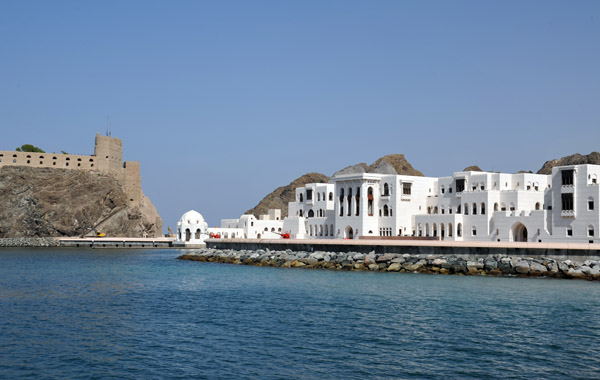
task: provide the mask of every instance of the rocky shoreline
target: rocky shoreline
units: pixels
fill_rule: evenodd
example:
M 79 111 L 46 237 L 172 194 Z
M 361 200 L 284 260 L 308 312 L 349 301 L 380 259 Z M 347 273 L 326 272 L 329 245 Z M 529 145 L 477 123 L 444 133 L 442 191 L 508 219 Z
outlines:
M 224 250 L 206 248 L 187 252 L 177 259 L 207 262 L 228 263 L 232 264 L 292 268 L 304 268 L 357 271 L 402 272 L 440 274 L 496 276 L 571 278 L 600 281 L 600 260 L 589 260 L 578 262 L 542 257 L 514 257 L 503 255 L 498 255 L 483 257 L 465 257 L 454 255 L 441 256 L 435 255 L 387 254 L 348 252 L 349 253 L 317 251 L 313 252 L 284 250 Z
M 29 248 L 34 247 L 57 247 L 60 245 L 59 241 L 53 238 L 49 237 L 45 237 L 43 238 L 0 238 L 0 247 L 25 247 Z

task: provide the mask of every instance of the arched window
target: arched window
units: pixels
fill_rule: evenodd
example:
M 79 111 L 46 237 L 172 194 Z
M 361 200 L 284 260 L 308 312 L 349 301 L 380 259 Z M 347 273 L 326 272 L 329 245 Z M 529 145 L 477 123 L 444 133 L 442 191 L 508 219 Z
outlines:
M 434 214 L 438 214 L 438 208 L 436 205 L 433 210 L 433 212 Z
M 468 213 L 469 207 L 467 203 L 465 203 L 464 206 L 464 215 L 468 215 Z
M 387 205 L 384 205 L 383 212 L 383 216 L 387 217 L 388 215 L 389 217 L 389 210 Z
M 358 216 L 360 215 L 360 187 L 357 187 L 356 190 L 355 201 L 356 207 L 355 211 L 355 215 Z
M 185 240 L 186 242 L 190 241 L 191 237 L 191 232 L 189 228 L 188 227 L 185 231 L 185 235 L 186 239 Z
M 303 202 L 303 195 L 301 192 L 299 195 L 299 202 Z
M 302 217 L 303 215 L 303 210 L 299 210 L 299 216 Z
M 340 212 L 339 216 L 343 216 L 344 214 L 344 190 L 342 187 L 340 191 L 339 202 L 339 208 Z
M 588 200 L 588 210 L 590 211 L 594 210 L 594 201 L 593 197 L 589 197 Z
M 329 201 L 333 201 L 333 192 L 330 192 L 329 195 Z
M 389 190 L 389 185 L 386 183 L 384 183 L 384 191 L 383 195 L 385 196 L 389 196 L 390 195 Z
M 458 223 L 457 226 L 457 235 L 458 237 L 462 237 L 462 223 Z
M 510 211 L 516 211 L 514 210 L 516 209 L 514 204 L 512 201 L 510 204 Z
M 392 208 L 390 206 L 389 211 L 390 218 L 392 216 L 393 216 Z
M 538 202 L 536 202 L 535 206 L 535 210 L 540 210 L 540 203 Z
M 472 230 L 471 233 L 472 231 L 472 236 L 476 236 L 477 234 L 476 226 L 472 226 Z
M 427 214 L 431 214 L 431 206 L 428 206 L 427 209 Z
M 594 227 L 593 225 L 589 225 L 588 228 L 588 237 L 594 237 L 594 232 L 595 234 Z
M 502 202 L 501 205 L 501 211 L 506 211 L 506 206 L 504 202 Z
M 325 225 L 325 236 L 328 236 L 328 225 Z
M 373 189 L 374 188 L 370 187 L 368 189 L 368 197 L 367 195 L 368 201 L 368 216 L 372 216 L 374 215 L 373 202 L 374 199 L 373 194 Z
M 477 204 L 474 202 L 472 205 L 472 215 L 477 215 Z
M 310 218 L 314 217 L 314 212 L 311 208 L 308 212 L 308 218 Z
M 455 213 L 460 214 L 461 214 L 461 206 L 460 203 L 457 207 L 457 212 Z
M 351 216 L 352 198 L 352 188 L 349 188 L 348 190 L 347 203 L 348 201 L 347 216 Z
M 200 235 L 201 233 L 200 229 L 197 229 L 195 233 L 195 238 L 196 240 L 200 239 Z
M 321 199 L 321 193 L 317 192 L 317 201 L 320 201 Z
M 496 201 L 494 204 L 494 212 L 498 211 L 498 204 Z
M 437 237 L 437 224 L 435 223 L 433 223 L 433 237 Z
M 448 226 L 448 237 L 452 237 L 453 235 L 453 227 L 452 223 L 449 223 Z
M 271 232 L 275 232 L 275 228 L 273 226 L 271 229 Z
M 429 235 L 429 225 L 427 222 L 425 225 L 425 236 L 428 237 Z
M 309 235 L 312 236 L 313 236 L 313 227 L 311 224 L 309 227 L 309 232 L 310 230 Z
M 419 237 L 423 236 L 422 225 L 420 222 L 418 225 L 418 235 Z
M 480 209 L 481 213 L 481 215 L 485 215 L 485 203 L 483 202 L 482 201 Z
M 321 224 L 319 227 L 319 236 L 323 236 L 323 227 Z

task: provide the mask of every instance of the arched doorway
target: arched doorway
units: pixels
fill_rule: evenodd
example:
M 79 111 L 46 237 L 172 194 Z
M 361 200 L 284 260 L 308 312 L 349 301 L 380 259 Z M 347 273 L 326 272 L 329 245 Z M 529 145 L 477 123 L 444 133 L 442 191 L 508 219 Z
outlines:
M 186 236 L 185 241 L 187 241 L 185 242 L 190 241 L 191 237 L 191 232 L 189 228 L 185 230 L 185 238 Z
M 354 235 L 353 230 L 351 226 L 347 226 L 345 230 L 345 237 L 349 239 L 353 239 L 354 237 Z
M 521 223 L 515 223 L 511 229 L 513 240 L 513 241 L 518 242 L 527 242 L 528 238 L 528 232 L 526 227 Z

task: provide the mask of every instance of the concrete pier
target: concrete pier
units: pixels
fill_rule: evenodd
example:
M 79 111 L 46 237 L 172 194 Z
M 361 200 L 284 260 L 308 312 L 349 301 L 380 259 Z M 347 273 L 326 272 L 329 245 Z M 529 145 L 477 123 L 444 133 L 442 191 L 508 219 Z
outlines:
M 87 238 L 57 238 L 60 246 L 65 247 L 94 248 L 166 248 L 173 247 L 174 238 L 160 237 L 162 238 L 138 238 L 116 237 L 91 237 Z

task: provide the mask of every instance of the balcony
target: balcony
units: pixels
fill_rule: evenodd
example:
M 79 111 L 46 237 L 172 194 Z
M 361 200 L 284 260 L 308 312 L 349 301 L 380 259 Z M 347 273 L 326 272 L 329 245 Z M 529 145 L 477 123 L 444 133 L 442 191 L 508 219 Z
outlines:
M 573 210 L 562 210 L 561 213 L 561 217 L 566 218 L 575 218 L 575 211 Z

